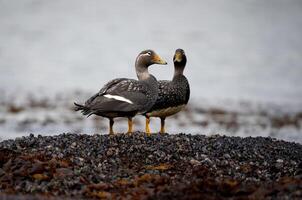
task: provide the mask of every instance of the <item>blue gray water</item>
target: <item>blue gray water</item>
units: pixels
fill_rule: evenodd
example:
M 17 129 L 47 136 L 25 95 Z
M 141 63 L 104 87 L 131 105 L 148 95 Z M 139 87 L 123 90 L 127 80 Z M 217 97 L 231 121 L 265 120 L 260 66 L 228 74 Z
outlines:
M 154 49 L 169 62 L 168 66 L 153 66 L 151 70 L 159 79 L 170 79 L 173 71 L 172 62 L 172 56 L 176 48 L 183 48 L 187 53 L 189 59 L 186 71 L 192 86 L 192 97 L 243 99 L 260 101 L 289 102 L 300 102 L 302 98 L 302 0 L 273 0 L 261 1 L 253 0 L 231 1 L 208 0 L 196 1 L 169 0 L 163 1 L 144 1 L 140 0 L 124 1 L 100 1 L 96 0 L 86 1 L 74 0 L 70 1 L 26 0 L 22 1 L 12 0 L 0 0 L 0 87 L 9 90 L 17 89 L 34 91 L 38 88 L 44 88 L 54 92 L 80 88 L 85 90 L 96 91 L 108 80 L 117 77 L 129 77 L 136 78 L 133 67 L 136 55 L 142 50 L 148 48 Z
M 58 93 L 80 90 L 90 93 L 97 92 L 105 82 L 115 77 L 126 77 L 135 78 L 134 65 L 135 57 L 142 49 L 152 48 L 168 61 L 168 66 L 151 66 L 150 71 L 159 79 L 170 79 L 173 73 L 172 57 L 176 48 L 182 48 L 186 51 L 188 62 L 185 72 L 191 84 L 192 92 L 191 99 L 201 103 L 203 98 L 210 102 L 222 100 L 256 102 L 295 106 L 299 110 L 302 100 L 302 0 L 243 0 L 239 1 L 201 0 L 164 0 L 101 1 L 59 0 L 0 0 L 0 90 L 6 94 L 20 94 L 18 98 L 23 94 L 32 93 L 36 95 L 53 96 Z

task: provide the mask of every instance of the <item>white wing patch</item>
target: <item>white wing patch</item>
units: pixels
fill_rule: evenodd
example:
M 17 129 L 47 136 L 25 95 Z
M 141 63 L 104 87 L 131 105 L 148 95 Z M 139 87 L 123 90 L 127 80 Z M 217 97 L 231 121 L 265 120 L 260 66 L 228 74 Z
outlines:
M 104 97 L 117 100 L 126 102 L 130 104 L 134 104 L 133 103 L 131 100 L 127 99 L 126 98 L 121 96 L 115 95 L 106 94 L 105 96 L 104 94 Z

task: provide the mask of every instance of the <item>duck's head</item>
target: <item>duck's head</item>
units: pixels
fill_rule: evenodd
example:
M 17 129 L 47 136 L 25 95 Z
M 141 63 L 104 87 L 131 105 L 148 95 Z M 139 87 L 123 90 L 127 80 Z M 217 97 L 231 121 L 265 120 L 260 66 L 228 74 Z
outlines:
M 182 74 L 183 74 L 183 73 L 187 60 L 185 53 L 183 49 L 177 49 L 175 52 L 173 59 L 175 71 L 175 75 Z
M 173 59 L 175 65 L 176 64 L 181 64 L 185 65 L 187 60 L 185 53 L 183 49 L 177 49 L 175 52 Z
M 165 65 L 168 63 L 160 57 L 155 51 L 151 50 L 144 50 L 138 55 L 136 61 L 136 65 L 140 65 L 146 67 L 151 66 L 149 65 L 156 64 Z

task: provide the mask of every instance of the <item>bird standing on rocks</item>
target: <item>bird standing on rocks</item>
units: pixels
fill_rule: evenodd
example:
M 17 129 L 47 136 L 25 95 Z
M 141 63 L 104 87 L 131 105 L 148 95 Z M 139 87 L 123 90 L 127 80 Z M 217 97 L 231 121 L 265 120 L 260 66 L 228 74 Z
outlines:
M 149 128 L 150 121 L 150 117 L 159 117 L 161 120 L 161 126 L 160 133 L 165 133 L 165 118 L 175 114 L 182 110 L 185 107 L 189 100 L 190 94 L 190 90 L 189 83 L 187 79 L 183 74 L 183 73 L 187 60 L 184 50 L 180 49 L 177 49 L 173 58 L 174 64 L 174 75 L 172 81 L 163 80 L 159 81 L 159 90 L 158 97 L 156 102 L 153 106 L 148 112 L 144 114 L 146 118 L 146 133 L 150 136 L 150 126 Z
M 115 117 L 128 117 L 128 133 L 131 133 L 133 125 L 132 119 L 135 115 L 144 113 L 151 109 L 158 96 L 158 83 L 155 77 L 148 72 L 148 67 L 153 64 L 158 64 L 165 65 L 168 63 L 152 50 L 144 50 L 136 57 L 135 68 L 138 80 L 123 78 L 119 78 L 109 81 L 101 90 L 86 101 L 84 105 L 74 103 L 76 107 L 75 111 L 81 110 L 82 114 L 89 116 L 93 114 L 108 118 L 110 122 L 110 127 L 109 134 L 114 134 L 113 127 Z

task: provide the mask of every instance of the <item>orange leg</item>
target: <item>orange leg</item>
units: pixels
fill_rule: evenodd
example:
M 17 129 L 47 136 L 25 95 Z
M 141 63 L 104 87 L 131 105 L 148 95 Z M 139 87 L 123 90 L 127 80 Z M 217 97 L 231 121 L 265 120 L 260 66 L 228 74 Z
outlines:
M 161 120 L 161 125 L 160 134 L 162 134 L 166 133 L 165 130 L 165 118 L 160 118 Z
M 114 134 L 113 127 L 114 121 L 111 117 L 109 120 L 110 120 L 109 124 L 110 128 L 109 130 L 109 134 L 112 135 Z
M 151 134 L 150 127 L 150 117 L 146 116 L 146 124 L 145 131 L 148 136 L 152 135 Z
M 128 118 L 128 129 L 127 133 L 129 134 L 133 132 L 133 122 L 132 118 Z

